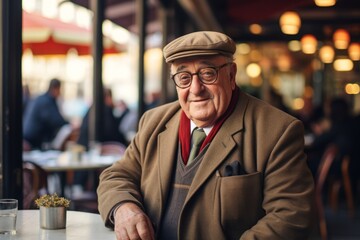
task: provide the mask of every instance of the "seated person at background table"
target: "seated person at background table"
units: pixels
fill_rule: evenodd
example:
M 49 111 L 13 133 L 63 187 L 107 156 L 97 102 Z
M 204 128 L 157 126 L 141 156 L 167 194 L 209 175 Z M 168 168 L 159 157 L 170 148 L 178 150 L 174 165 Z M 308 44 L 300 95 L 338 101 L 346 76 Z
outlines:
M 30 102 L 29 103 L 25 111 L 23 119 L 23 136 L 25 141 L 29 144 L 32 149 L 51 148 L 50 144 L 55 138 L 60 129 L 64 126 L 70 124 L 64 118 L 61 113 L 58 106 L 57 101 L 61 93 L 61 84 L 60 80 L 56 79 L 52 79 L 49 84 L 47 92 L 37 97 Z
M 100 133 L 100 137 L 99 142 L 117 142 L 121 143 L 127 147 L 128 143 L 124 135 L 120 132 L 119 127 L 119 119 L 115 117 L 113 113 L 114 105 L 112 97 L 112 93 L 111 89 L 104 89 L 104 107 L 102 116 L 103 118 L 103 125 L 102 130 Z M 86 147 L 87 150 L 89 150 L 89 139 L 88 135 L 89 131 L 89 118 L 91 109 L 89 109 L 83 119 L 81 124 L 79 137 L 77 143 L 81 145 Z M 77 185 L 86 186 L 88 179 L 89 171 L 76 171 L 74 177 L 74 184 Z
M 128 142 L 124 136 L 119 130 L 119 119 L 115 117 L 113 113 L 114 109 L 114 105 L 112 97 L 112 93 L 111 89 L 104 89 L 104 105 L 103 112 L 101 115 L 103 118 L 103 125 L 102 130 L 100 133 L 100 139 L 97 140 L 100 142 L 108 142 L 110 141 L 115 142 L 119 142 L 127 146 Z M 81 124 L 79 137 L 77 143 L 84 146 L 88 149 L 89 147 L 89 139 L 88 135 L 89 131 L 89 118 L 91 109 L 89 109 L 85 115 L 83 119 Z
M 122 158 L 101 173 L 98 191 L 99 211 L 107 227 L 114 228 L 117 239 L 272 239 L 306 239 L 311 231 L 312 216 L 313 180 L 307 165 L 304 149 L 304 129 L 301 121 L 258 99 L 244 93 L 236 86 L 235 79 L 237 66 L 233 59 L 236 47 L 232 39 L 222 33 L 212 32 L 194 32 L 174 40 L 163 48 L 166 63 L 170 63 L 171 77 L 176 86 L 178 101 L 149 110 L 142 117 L 139 124 L 139 130 Z M 190 149 L 192 131 L 194 143 L 200 139 L 199 135 L 207 134 L 196 156 L 197 143 Z

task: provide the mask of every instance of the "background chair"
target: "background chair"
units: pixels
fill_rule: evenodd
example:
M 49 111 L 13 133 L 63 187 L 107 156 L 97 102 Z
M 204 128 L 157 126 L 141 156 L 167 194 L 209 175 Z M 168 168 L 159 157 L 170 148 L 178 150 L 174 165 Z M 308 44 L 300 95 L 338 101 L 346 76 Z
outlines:
M 123 155 L 126 149 L 126 146 L 119 142 L 105 142 L 101 143 L 101 150 L 100 154 L 104 156 L 109 155 L 119 155 L 119 156 Z
M 47 174 L 45 170 L 41 167 L 35 163 L 30 161 L 23 161 L 23 194 L 24 198 L 23 203 L 23 209 L 32 209 L 37 208 L 34 201 L 35 199 L 44 194 L 48 194 Z
M 338 147 L 334 144 L 328 146 L 324 153 L 319 166 L 316 178 L 315 193 L 315 201 L 318 217 L 319 229 L 322 240 L 328 240 L 328 235 L 326 219 L 324 208 L 323 194 L 324 192 L 325 183 L 329 183 L 328 187 L 329 195 L 329 202 L 332 209 L 336 210 L 338 202 L 339 195 L 339 191 L 342 185 L 344 188 L 345 195 L 350 218 L 354 216 L 354 203 L 352 190 L 349 173 L 349 157 L 345 156 L 342 160 L 341 165 L 341 178 L 337 179 L 330 179 L 329 173 L 330 169 L 338 155 L 339 151 Z

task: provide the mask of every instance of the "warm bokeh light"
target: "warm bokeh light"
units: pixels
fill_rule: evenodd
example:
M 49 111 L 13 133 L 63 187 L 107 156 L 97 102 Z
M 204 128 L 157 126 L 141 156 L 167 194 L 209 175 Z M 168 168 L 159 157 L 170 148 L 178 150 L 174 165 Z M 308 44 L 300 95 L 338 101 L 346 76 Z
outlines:
M 349 94 L 355 95 L 360 93 L 360 88 L 359 84 L 355 83 L 353 84 L 349 83 L 345 85 L 345 91 L 348 95 Z
M 241 43 L 237 45 L 237 52 L 241 54 L 245 55 L 250 53 L 251 49 L 249 45 L 250 44 L 245 43 Z
M 348 53 L 351 60 L 352 59 L 354 61 L 359 61 L 360 59 L 360 43 L 351 43 L 348 49 Z
M 319 53 L 320 58 L 323 63 L 332 63 L 334 59 L 335 53 L 334 49 L 330 46 L 328 45 L 324 45 L 324 46 L 320 48 Z
M 277 61 L 277 65 L 280 71 L 286 72 L 290 70 L 291 66 L 291 60 L 289 56 L 287 55 L 282 55 L 281 57 L 280 55 Z
M 296 110 L 301 110 L 304 106 L 304 100 L 301 98 L 295 98 L 293 101 L 293 109 Z
M 334 6 L 336 4 L 336 0 L 316 0 L 314 1 L 317 6 L 322 7 L 327 7 Z
M 249 77 L 254 78 L 258 77 L 261 73 L 261 69 L 259 65 L 256 63 L 253 63 L 249 64 L 246 68 L 246 72 Z
M 262 33 L 262 26 L 258 24 L 251 24 L 249 27 L 250 32 L 253 34 L 258 35 Z
M 350 42 L 350 36 L 348 32 L 344 29 L 338 29 L 334 32 L 333 37 L 333 39 L 335 47 L 338 49 L 346 49 L 348 46 Z
M 317 46 L 317 40 L 314 36 L 310 34 L 305 34 L 301 39 L 301 43 L 302 51 L 306 54 L 312 54 L 316 52 Z
M 344 58 L 338 58 L 340 59 L 336 59 L 333 64 L 335 70 L 338 71 L 351 71 L 353 68 L 353 63 L 350 59 Z
M 288 45 L 289 50 L 293 51 L 294 52 L 300 51 L 301 49 L 301 45 L 300 41 L 296 40 L 293 40 L 289 42 Z
M 293 35 L 297 34 L 301 25 L 301 20 L 299 16 L 296 12 L 290 11 L 289 11 L 282 14 L 279 21 L 282 32 L 286 34 Z
M 309 98 L 313 97 L 314 91 L 312 87 L 310 86 L 306 86 L 304 90 L 304 97 Z

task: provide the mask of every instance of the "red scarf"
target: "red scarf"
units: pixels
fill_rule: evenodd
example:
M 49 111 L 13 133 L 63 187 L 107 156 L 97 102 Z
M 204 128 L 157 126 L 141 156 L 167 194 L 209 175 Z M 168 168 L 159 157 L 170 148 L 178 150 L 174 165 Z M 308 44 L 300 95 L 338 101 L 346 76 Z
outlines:
M 183 111 L 182 111 L 180 119 L 179 134 L 181 149 L 182 158 L 185 164 L 187 164 L 188 159 L 190 152 L 190 144 L 191 146 L 190 137 L 190 120 Z M 228 108 L 224 114 L 219 118 L 210 132 L 205 139 L 201 146 L 200 151 L 209 143 L 210 143 L 222 125 L 225 120 L 229 117 L 235 108 L 239 95 L 239 89 L 237 88 L 233 91 L 231 101 Z

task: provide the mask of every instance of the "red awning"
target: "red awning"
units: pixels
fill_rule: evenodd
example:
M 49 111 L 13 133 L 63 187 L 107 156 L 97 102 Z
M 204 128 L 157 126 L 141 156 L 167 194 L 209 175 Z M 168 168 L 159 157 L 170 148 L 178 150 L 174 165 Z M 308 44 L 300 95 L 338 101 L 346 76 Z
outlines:
M 71 49 L 76 49 L 79 55 L 86 55 L 91 54 L 91 39 L 92 37 L 91 30 L 80 27 L 74 24 L 66 23 L 56 19 L 47 18 L 35 13 L 29 13 L 23 10 L 23 29 L 22 33 L 23 45 L 23 51 L 30 49 L 34 55 L 42 55 L 65 54 Z M 116 47 L 114 43 L 108 41 L 104 41 L 104 53 L 116 53 L 120 52 Z

